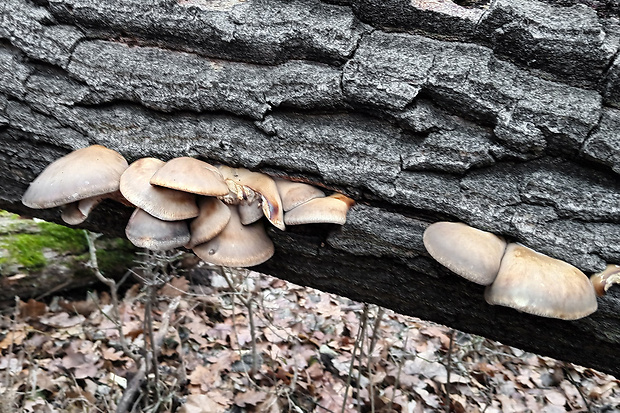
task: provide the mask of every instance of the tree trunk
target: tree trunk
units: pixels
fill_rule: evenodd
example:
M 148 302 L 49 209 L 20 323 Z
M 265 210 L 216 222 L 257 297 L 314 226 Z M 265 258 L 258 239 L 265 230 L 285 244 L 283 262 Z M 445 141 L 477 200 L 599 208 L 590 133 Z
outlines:
M 28 210 L 19 201 L 28 184 L 48 163 L 72 150 L 96 143 L 118 150 L 130 161 L 149 155 L 164 159 L 185 155 L 295 178 L 346 193 L 357 201 L 344 227 L 314 226 L 269 231 L 276 245 L 276 255 L 258 269 L 282 278 L 376 304 L 544 354 L 620 374 L 617 347 L 620 337 L 618 292 L 600 299 L 598 313 L 573 323 L 537 317 L 485 304 L 482 287 L 464 281 L 433 261 L 424 250 L 421 235 L 428 224 L 440 220 L 461 221 L 521 243 L 592 273 L 608 263 L 620 263 L 620 76 L 618 0 L 552 2 L 495 0 L 492 4 L 417 0 L 284 1 L 188 0 L 6 0 L 2 3 L 0 57 L 0 207 L 58 221 L 58 212 Z M 111 234 L 122 234 L 129 209 L 108 204 L 83 226 Z

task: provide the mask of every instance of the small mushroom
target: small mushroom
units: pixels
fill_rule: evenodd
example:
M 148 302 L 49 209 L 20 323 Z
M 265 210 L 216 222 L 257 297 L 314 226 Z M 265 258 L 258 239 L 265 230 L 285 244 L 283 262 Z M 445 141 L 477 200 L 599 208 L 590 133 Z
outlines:
M 241 201 L 238 206 L 238 210 L 242 224 L 247 225 L 251 224 L 261 219 L 264 215 L 261 203 L 260 197 L 256 197 L 253 201 Z
M 597 303 L 595 291 L 588 277 L 578 269 L 567 263 L 539 253 L 521 245 L 512 243 L 507 246 L 496 280 L 485 291 L 485 299 L 490 304 L 507 306 L 530 314 L 566 320 L 575 320 L 586 316 L 597 310 Z
M 327 197 L 317 198 L 313 199 L 294 208 L 287 212 L 284 217 L 284 221 L 286 225 L 295 225 L 319 223 L 345 224 L 348 211 L 356 202 L 342 194 L 336 193 Z
M 222 196 L 228 194 L 229 190 L 222 176 L 215 166 L 191 157 L 178 157 L 167 162 L 153 174 L 150 180 L 150 184 L 206 196 Z
M 190 234 L 186 221 L 167 221 L 161 220 L 147 213 L 146 211 L 137 208 L 129 219 L 125 232 L 127 237 L 135 246 L 152 250 L 168 250 L 180 247 L 186 244 L 190 239 Z
M 614 284 L 620 283 L 620 266 L 613 264 L 608 264 L 605 270 L 602 271 L 591 276 L 590 279 L 598 296 L 604 296 L 609 288 Z
M 204 243 L 210 240 L 220 233 L 226 226 L 230 219 L 231 214 L 229 208 L 223 202 L 216 198 L 210 197 L 202 197 L 199 201 L 200 215 L 190 222 L 190 228 L 191 238 L 185 246 L 192 249 L 196 245 Z
M 282 179 L 274 179 L 282 201 L 283 210 L 286 212 L 296 207 L 313 199 L 325 197 L 325 194 L 318 188 L 308 184 L 298 182 L 294 182 Z
M 221 233 L 211 240 L 207 242 L 194 247 L 193 250 L 196 255 L 207 262 L 217 265 L 232 267 L 249 267 L 257 265 L 269 259 L 274 254 L 274 247 L 273 243 L 266 233 L 262 223 L 258 222 L 247 226 L 241 224 L 240 218 L 235 205 L 229 205 L 231 216 L 230 220 L 228 224 Z
M 48 165 L 38 177 L 32 182 L 22 198 L 22 203 L 28 207 L 38 209 L 50 208 L 63 205 L 67 205 L 64 209 L 62 216 L 68 224 L 79 224 L 87 218 L 89 212 L 103 199 L 118 191 L 121 174 L 125 171 L 128 165 L 124 157 L 117 152 L 99 145 L 93 145 L 72 152 Z M 82 200 L 83 206 L 73 205 L 68 205 Z
M 262 202 L 261 203 L 264 215 L 275 227 L 281 230 L 285 229 L 283 214 L 282 203 L 275 181 L 269 176 L 265 174 L 251 171 L 243 168 L 232 168 L 221 164 L 218 168 L 229 187 L 230 191 L 234 193 L 240 201 L 246 198 L 246 191 L 244 186 L 260 194 Z
M 428 226 L 423 235 L 423 241 L 426 249 L 435 260 L 455 273 L 477 284 L 488 285 L 494 281 L 498 273 L 503 255 L 506 247 L 506 242 L 501 238 L 491 233 L 480 230 L 459 222 L 437 222 Z
M 194 218 L 199 215 L 199 209 L 196 203 L 196 195 L 187 192 L 151 185 L 150 180 L 154 173 L 164 165 L 163 161 L 153 158 L 142 158 L 132 163 L 120 177 L 120 190 L 123 196 L 135 206 L 162 220 L 170 221 Z

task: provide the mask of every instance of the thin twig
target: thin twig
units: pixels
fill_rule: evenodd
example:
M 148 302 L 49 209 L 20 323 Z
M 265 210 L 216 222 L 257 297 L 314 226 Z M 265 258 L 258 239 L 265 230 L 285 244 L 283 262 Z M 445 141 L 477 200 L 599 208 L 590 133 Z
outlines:
M 575 382 L 570 373 L 565 363 L 562 367 L 562 368 L 568 380 L 577 390 L 581 397 L 583 402 L 584 402 L 587 412 L 592 412 L 591 408 L 588 402 L 579 385 Z
M 125 413 L 129 411 L 133 401 L 140 388 L 146 376 L 146 366 L 152 362 L 148 359 L 151 357 L 156 357 L 159 355 L 157 354 L 146 353 L 146 359 L 141 362 L 138 371 L 128 384 L 122 397 L 117 406 L 116 413 Z M 181 301 L 180 297 L 175 297 L 162 316 L 162 319 L 159 331 L 155 337 L 156 349 L 160 348 L 161 344 L 162 344 L 169 326 L 169 322 L 172 315 L 175 312 Z
M 88 244 L 90 259 L 89 263 L 97 278 L 103 283 L 109 287 L 111 295 L 113 318 L 112 320 L 118 332 L 120 344 L 124 354 L 130 357 L 138 364 L 141 358 L 130 349 L 122 330 L 122 325 L 120 315 L 118 295 L 118 288 L 114 279 L 105 277 L 100 271 L 96 254 L 95 240 L 101 235 L 85 230 L 84 233 Z
M 364 303 L 364 308 L 361 319 L 362 323 L 358 331 L 358 334 L 353 348 L 351 362 L 349 368 L 345 390 L 342 408 L 340 413 L 344 413 L 346 408 L 346 403 L 351 382 L 351 378 L 353 374 L 354 364 L 356 357 L 357 350 L 360 346 L 360 344 L 363 338 L 363 334 L 365 331 L 367 322 L 368 310 L 368 305 Z
M 398 368 L 397 373 L 393 387 L 392 396 L 391 394 L 390 400 L 387 407 L 387 412 L 391 412 L 392 411 L 392 407 L 395 399 L 396 390 L 397 390 L 400 384 L 400 378 L 402 370 L 403 364 L 404 364 L 402 361 L 398 363 Z M 407 346 L 409 337 L 408 333 L 408 329 L 407 328 L 407 332 L 403 346 L 403 352 L 406 353 Z
M 242 304 L 247 308 L 248 312 L 248 319 L 250 326 L 252 359 L 252 363 L 250 373 L 252 376 L 257 373 L 258 369 L 258 358 L 256 344 L 256 335 L 254 319 L 253 314 L 253 300 L 250 294 L 246 297 L 239 293 L 233 282 L 228 273 L 224 269 L 224 267 L 219 267 L 219 272 L 225 279 L 230 289 L 237 293 L 238 293 L 238 297 Z
M 370 381 L 369 385 L 369 389 L 371 409 L 371 413 L 375 413 L 374 398 L 373 371 L 373 363 L 371 363 L 371 358 L 378 339 L 378 334 L 383 316 L 384 312 L 385 311 L 383 307 L 378 307 L 375 322 L 373 326 L 373 331 L 372 335 L 369 349 L 368 354 L 368 373 Z
M 450 413 L 450 402 L 451 404 L 449 385 L 450 387 L 451 365 L 452 353 L 455 334 L 455 330 L 453 328 L 451 331 L 448 351 L 447 356 L 448 360 L 447 361 L 447 380 L 445 390 L 445 412 Z

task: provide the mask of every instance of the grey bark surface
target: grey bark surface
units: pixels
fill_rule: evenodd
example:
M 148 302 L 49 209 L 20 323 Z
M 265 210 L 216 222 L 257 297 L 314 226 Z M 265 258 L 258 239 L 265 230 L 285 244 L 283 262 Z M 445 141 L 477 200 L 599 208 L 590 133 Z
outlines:
M 616 350 L 620 339 L 620 294 L 613 293 L 599 300 L 599 311 L 586 319 L 570 322 L 535 317 L 484 303 L 482 287 L 467 283 L 433 261 L 424 250 L 421 234 L 430 223 L 440 220 L 461 221 L 521 243 L 592 273 L 611 263 L 620 263 L 620 28 L 617 1 L 512 2 L 501 0 L 464 7 L 448 1 L 372 0 L 331 1 L 79 0 L 4 0 L 0 9 L 0 207 L 58 221 L 58 211 L 29 211 L 19 201 L 28 184 L 48 163 L 72 150 L 98 142 L 120 152 L 130 161 L 149 155 L 164 159 L 185 155 L 299 179 L 346 193 L 357 201 L 344 227 L 312 226 L 268 231 L 276 244 L 276 255 L 258 269 L 282 278 L 379 305 L 501 341 L 528 350 L 620 374 Z M 83 226 L 111 234 L 122 234 L 129 210 L 119 205 L 96 213 Z

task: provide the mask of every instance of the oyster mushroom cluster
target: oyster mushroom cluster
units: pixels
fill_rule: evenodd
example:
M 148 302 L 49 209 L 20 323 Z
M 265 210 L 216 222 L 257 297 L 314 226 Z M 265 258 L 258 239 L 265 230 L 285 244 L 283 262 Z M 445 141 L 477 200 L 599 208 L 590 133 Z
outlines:
M 53 162 L 32 182 L 22 198 L 24 205 L 36 209 L 60 207 L 62 219 L 72 226 L 83 222 L 98 203 L 108 198 L 136 207 L 126 227 L 126 235 L 134 245 L 153 250 L 166 250 L 182 247 L 191 248 L 198 257 L 213 264 L 234 267 L 247 267 L 257 265 L 269 259 L 274 254 L 274 246 L 261 221 L 263 216 L 278 229 L 285 230 L 285 226 L 313 223 L 345 224 L 348 211 L 355 201 L 339 193 L 327 196 L 319 189 L 307 184 L 272 178 L 265 174 L 223 165 L 214 166 L 194 158 L 182 157 L 165 162 L 155 158 L 141 158 L 129 165 L 119 153 L 99 145 L 94 145 L 73 152 Z
M 462 223 L 446 222 L 438 222 L 429 226 L 424 233 L 423 239 L 426 249 L 434 259 L 452 271 L 470 281 L 486 286 L 484 297 L 489 304 L 506 306 L 535 315 L 566 320 L 573 320 L 588 316 L 597 310 L 596 294 L 593 285 L 585 274 L 575 267 L 563 261 L 544 255 L 522 245 L 514 243 L 508 243 L 502 238 L 491 233 L 479 230 Z

